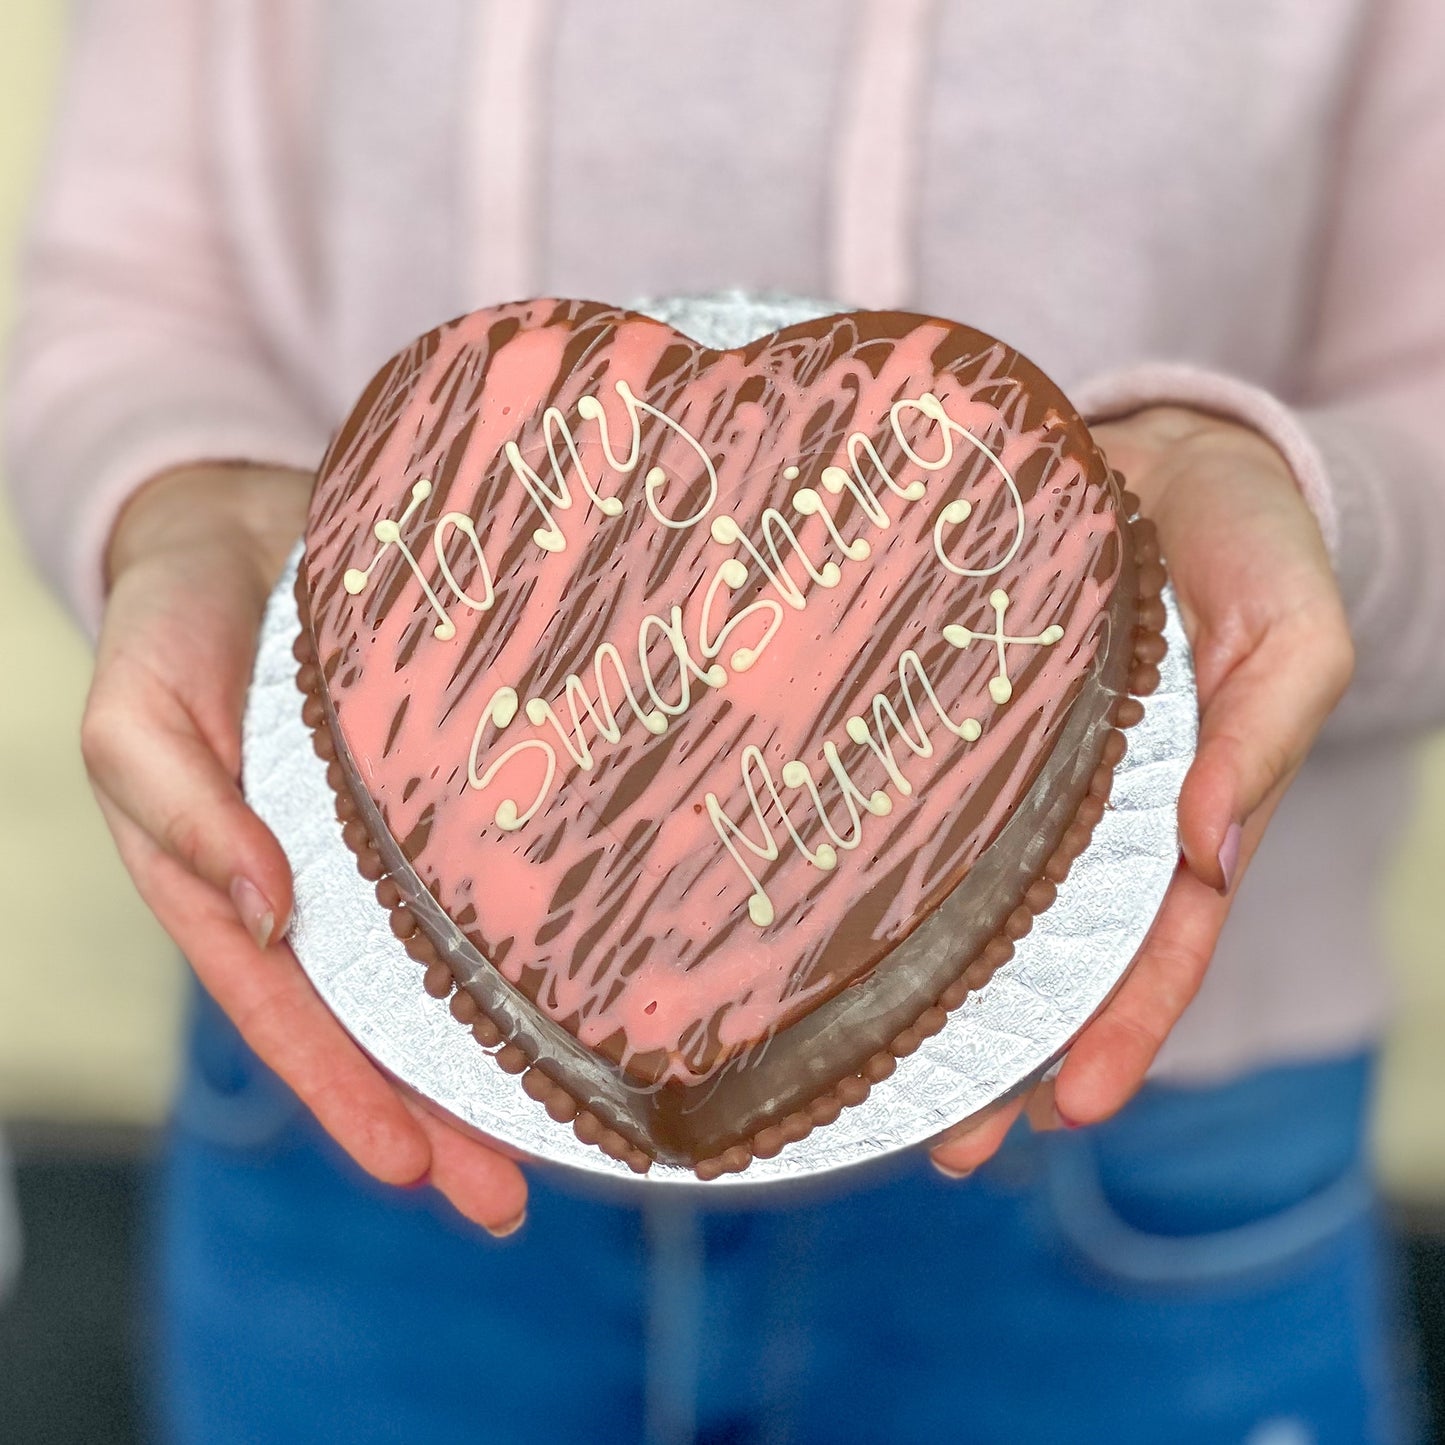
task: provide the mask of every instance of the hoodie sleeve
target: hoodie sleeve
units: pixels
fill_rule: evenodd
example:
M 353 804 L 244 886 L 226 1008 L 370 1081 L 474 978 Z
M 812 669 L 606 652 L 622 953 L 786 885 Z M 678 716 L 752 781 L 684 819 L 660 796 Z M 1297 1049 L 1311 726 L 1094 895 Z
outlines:
M 1436 0 L 1386 0 L 1372 9 L 1356 76 L 1342 112 L 1334 191 L 1321 238 L 1317 306 L 1304 347 L 1298 387 L 1285 398 L 1197 366 L 1150 363 L 1092 379 L 1075 397 L 1086 414 L 1097 421 L 1163 402 L 1191 406 L 1251 425 L 1271 440 L 1287 459 L 1322 530 L 1345 601 L 1357 650 L 1356 679 L 1323 735 L 1334 739 L 1422 730 L 1445 721 L 1445 7 Z
M 125 501 L 144 481 L 173 466 L 207 460 L 252 460 L 313 468 L 325 444 L 327 428 L 298 381 L 266 346 L 234 260 L 212 154 L 215 99 L 207 85 L 205 7 L 194 0 L 94 0 L 77 10 L 69 64 L 23 265 L 4 426 L 7 471 L 22 529 L 41 567 L 87 629 L 96 631 L 103 606 L 103 557 L 113 523 Z

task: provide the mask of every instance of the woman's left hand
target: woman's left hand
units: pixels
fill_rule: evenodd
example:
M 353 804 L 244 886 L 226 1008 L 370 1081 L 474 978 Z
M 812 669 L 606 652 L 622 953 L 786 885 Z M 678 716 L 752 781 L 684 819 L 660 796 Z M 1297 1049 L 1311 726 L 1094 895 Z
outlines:
M 1155 525 L 1193 653 L 1201 714 L 1198 748 L 1178 801 L 1182 862 L 1133 967 L 1113 997 L 1075 1040 L 1056 1078 L 976 1124 L 961 1125 L 932 1147 L 932 1159 L 945 1173 L 967 1173 L 992 1155 L 1019 1114 L 1026 1110 L 1034 1127 L 1082 1126 L 1104 1120 L 1133 1098 L 1160 1047 L 1200 986 L 1238 884 L 1277 804 L 1352 676 L 1353 650 L 1343 607 L 1319 529 L 1283 457 L 1262 435 L 1237 424 L 1177 407 L 1157 407 L 1093 428 L 1095 437 Z

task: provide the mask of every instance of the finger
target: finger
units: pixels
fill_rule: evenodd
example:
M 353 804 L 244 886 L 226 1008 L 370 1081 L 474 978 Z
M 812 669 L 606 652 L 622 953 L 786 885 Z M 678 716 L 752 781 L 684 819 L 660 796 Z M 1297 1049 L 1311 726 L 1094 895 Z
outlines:
M 980 1121 L 968 1120 L 949 1129 L 930 1149 L 930 1159 L 936 1169 L 952 1178 L 961 1178 L 972 1172 L 995 1154 L 1025 1106 L 1026 1099 L 1018 1098 L 993 1111 Z
M 1179 803 L 1180 836 L 1186 859 L 1195 876 L 1219 892 L 1227 892 L 1237 879 L 1243 829 L 1265 801 L 1296 772 L 1347 683 L 1352 665 L 1350 646 L 1342 624 L 1338 629 L 1308 619 L 1273 627 L 1265 640 L 1207 691 L 1201 688 L 1201 719 L 1197 751 L 1182 788 Z M 1201 653 L 1206 654 L 1211 644 L 1207 634 L 1201 641 Z M 1208 674 L 1201 656 L 1201 679 Z
M 1055 1101 L 1054 1080 L 1048 1079 L 1042 1081 L 1033 1088 L 1026 1097 L 1024 1113 L 1032 1130 L 1037 1133 L 1054 1131 L 1067 1126 L 1058 1112 Z
M 1055 1106 L 1064 1127 L 1077 1127 L 1111 1117 L 1137 1093 L 1162 1044 L 1200 988 L 1232 902 L 1201 881 L 1183 864 L 1174 875 L 1159 912 L 1133 966 L 1110 999 L 1072 1045 L 1053 1084 Z M 1242 831 L 1235 883 L 1245 873 L 1292 778 L 1286 777 L 1269 793 Z
M 431 1153 L 430 1183 L 465 1217 L 500 1239 L 517 1231 L 525 1221 L 528 1192 L 525 1177 L 517 1164 L 491 1147 L 468 1136 L 412 1099 L 407 1105 L 429 1141 Z
M 177 863 L 229 899 L 232 907 L 260 948 L 275 942 L 284 932 L 293 904 L 291 870 L 279 843 L 243 799 L 237 781 L 226 772 L 211 745 L 202 738 L 191 715 L 178 699 L 157 687 L 140 703 L 131 694 L 135 691 L 104 680 L 98 683 L 87 709 L 82 731 L 82 750 L 97 793 Z
M 1095 1123 L 1113 1115 L 1137 1092 L 1166 1037 L 1199 989 L 1229 907 L 1225 899 L 1183 867 L 1175 875 L 1160 912 L 1131 971 L 1099 1015 L 1085 1027 L 1072 1046 L 1053 1084 L 1054 1105 L 1062 1122 L 1071 1127 Z
M 100 804 L 140 893 L 193 966 L 199 978 L 257 1055 L 290 1086 L 335 1141 L 366 1171 L 387 1184 L 412 1184 L 426 1176 L 432 1160 L 427 1137 L 405 1106 L 396 1089 L 344 1031 L 306 977 L 286 944 L 258 950 L 230 909 L 227 899 L 162 851 L 139 827 L 102 796 Z

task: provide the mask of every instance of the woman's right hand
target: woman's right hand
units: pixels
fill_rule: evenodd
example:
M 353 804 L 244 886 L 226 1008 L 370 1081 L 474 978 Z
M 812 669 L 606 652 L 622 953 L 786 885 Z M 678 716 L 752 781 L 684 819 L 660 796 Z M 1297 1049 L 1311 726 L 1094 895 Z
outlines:
M 315 992 L 282 937 L 292 904 L 290 868 L 278 842 L 245 803 L 240 789 L 241 721 L 263 609 L 287 554 L 302 530 L 311 478 L 290 470 L 216 464 L 174 470 L 154 479 L 130 501 L 113 533 L 107 557 L 110 590 L 82 732 L 82 748 L 96 797 L 138 890 L 251 1047 L 292 1088 L 337 1142 L 368 1172 L 388 1184 L 410 1185 L 429 1180 L 464 1214 L 495 1234 L 510 1233 L 523 1219 L 527 1187 L 517 1164 L 443 1122 L 393 1085 L 347 1035 Z

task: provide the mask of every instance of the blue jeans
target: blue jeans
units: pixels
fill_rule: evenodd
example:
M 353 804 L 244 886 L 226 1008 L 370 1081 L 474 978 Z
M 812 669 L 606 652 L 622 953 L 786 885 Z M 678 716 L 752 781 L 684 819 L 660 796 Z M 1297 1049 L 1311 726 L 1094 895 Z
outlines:
M 517 1237 L 494 1243 L 428 1191 L 388 1191 L 358 1174 L 206 1000 L 198 1000 L 166 1169 L 159 1265 L 162 1311 L 160 1403 L 172 1440 L 220 1445 L 431 1442 L 639 1445 L 643 1442 L 1115 1442 L 1119 1445 L 1324 1445 L 1403 1441 L 1395 1313 L 1362 1143 L 1372 1067 L 1365 1057 L 1269 1070 L 1208 1091 L 1151 1087 L 1115 1122 L 1076 1134 L 1035 1137 L 1018 1129 L 995 1162 L 964 1184 L 944 1181 L 916 1154 L 885 1171 L 739 1207 L 698 1208 L 670 1190 L 637 1204 L 599 1199 L 571 1176 L 534 1168 L 529 1222 Z

